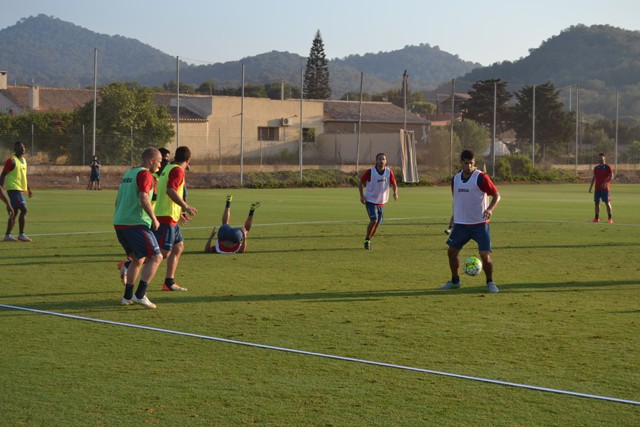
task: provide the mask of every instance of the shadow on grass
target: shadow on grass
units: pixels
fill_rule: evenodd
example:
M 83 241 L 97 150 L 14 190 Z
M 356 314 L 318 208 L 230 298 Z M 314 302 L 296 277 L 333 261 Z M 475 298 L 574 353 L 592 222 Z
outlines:
M 640 247 L 640 242 L 636 243 L 629 242 L 625 243 L 619 242 L 613 243 L 604 243 L 598 244 L 590 243 L 573 245 L 563 244 L 558 244 L 536 245 L 516 246 L 512 245 L 504 246 L 494 246 L 493 249 L 509 250 L 530 249 L 568 249 L 583 248 L 606 247 Z
M 103 262 L 108 259 L 112 262 L 116 263 L 124 257 L 123 255 L 119 257 L 112 252 L 108 253 L 100 253 L 88 251 L 84 253 L 70 253 L 47 255 L 31 255 L 27 258 L 22 255 L 8 256 L 3 256 L 3 261 L 13 259 L 17 261 L 13 262 L 2 262 L 0 265 L 4 266 L 27 266 L 34 265 L 39 266 L 44 264 L 49 265 L 60 265 L 86 263 L 95 264 L 97 258 L 99 262 Z
M 149 295 L 152 300 L 160 306 L 164 303 L 170 304 L 201 303 L 291 301 L 316 302 L 322 303 L 378 301 L 382 299 L 392 298 L 423 297 L 450 297 L 476 295 L 483 297 L 500 298 L 501 294 L 494 295 L 487 293 L 485 287 L 476 285 L 448 291 L 441 291 L 437 289 L 408 289 L 365 291 L 295 293 L 277 294 L 227 295 L 214 296 L 210 295 L 199 295 L 195 292 L 174 294 L 166 293 L 158 294 L 154 289 Z M 580 282 L 546 283 L 525 283 L 506 285 L 499 285 L 502 294 L 506 294 L 538 292 L 579 292 L 600 290 L 607 287 L 640 285 L 640 280 L 620 280 L 605 282 L 598 281 Z M 120 289 L 101 293 L 113 294 L 111 298 L 97 300 L 34 302 L 15 304 L 45 311 L 62 310 L 69 312 L 104 311 L 123 310 L 119 303 Z M 4 303 L 4 298 L 55 297 L 74 295 L 97 294 L 95 293 L 48 293 L 36 295 L 14 295 L 0 297 L 0 303 Z

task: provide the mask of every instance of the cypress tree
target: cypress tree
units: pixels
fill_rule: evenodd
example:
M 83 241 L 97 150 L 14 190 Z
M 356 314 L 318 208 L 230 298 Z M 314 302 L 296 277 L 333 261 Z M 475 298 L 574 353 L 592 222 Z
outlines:
M 323 42 L 319 29 L 315 35 L 306 66 L 303 89 L 305 99 L 330 99 L 332 92 L 329 83 L 329 77 L 328 62 L 325 55 Z

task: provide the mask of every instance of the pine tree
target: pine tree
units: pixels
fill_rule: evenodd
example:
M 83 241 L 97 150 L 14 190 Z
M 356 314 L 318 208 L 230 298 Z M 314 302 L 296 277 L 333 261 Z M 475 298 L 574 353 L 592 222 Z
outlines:
M 306 66 L 303 91 L 304 91 L 304 98 L 309 99 L 330 99 L 332 92 L 329 83 L 329 77 L 328 62 L 325 55 L 323 42 L 319 29 L 315 35 Z

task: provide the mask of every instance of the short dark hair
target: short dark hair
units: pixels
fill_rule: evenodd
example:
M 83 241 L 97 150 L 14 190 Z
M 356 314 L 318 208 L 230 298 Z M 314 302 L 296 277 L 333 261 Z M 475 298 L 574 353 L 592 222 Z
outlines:
M 162 147 L 164 148 L 159 148 L 159 150 L 161 154 L 163 157 L 169 154 L 170 154 L 170 150 L 167 150 L 169 149 Z
M 386 154 L 383 152 L 379 152 L 381 153 L 377 153 L 375 158 L 376 158 L 377 161 L 378 156 L 382 155 L 386 157 Z
M 186 146 L 181 146 L 176 149 L 176 150 L 174 158 L 174 162 L 177 163 L 181 163 L 187 161 L 189 161 L 191 157 L 191 153 L 189 148 Z
M 603 153 L 599 153 L 598 156 L 605 157 L 605 154 Z
M 475 156 L 472 150 L 466 149 L 462 151 L 460 157 L 461 161 L 468 160 L 472 160 L 476 157 Z

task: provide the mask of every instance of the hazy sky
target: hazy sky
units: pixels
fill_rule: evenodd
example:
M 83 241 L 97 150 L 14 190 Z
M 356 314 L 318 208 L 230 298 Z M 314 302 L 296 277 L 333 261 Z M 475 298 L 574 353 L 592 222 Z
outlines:
M 133 38 L 185 61 L 197 64 L 232 61 L 275 50 L 308 56 L 316 30 L 321 31 L 328 59 L 341 58 L 349 55 L 398 50 L 407 45 L 430 44 L 466 60 L 488 65 L 505 60 L 516 60 L 527 55 L 529 50 L 573 25 L 607 24 L 629 30 L 640 31 L 640 0 L 553 0 L 524 1 L 514 0 L 460 0 L 452 2 L 425 0 L 386 1 L 380 0 L 327 0 L 321 2 L 278 0 L 243 0 L 239 1 L 201 0 L 172 1 L 166 0 L 6 0 L 0 7 L 0 30 L 11 26 L 21 19 L 39 14 L 49 15 L 99 33 Z

